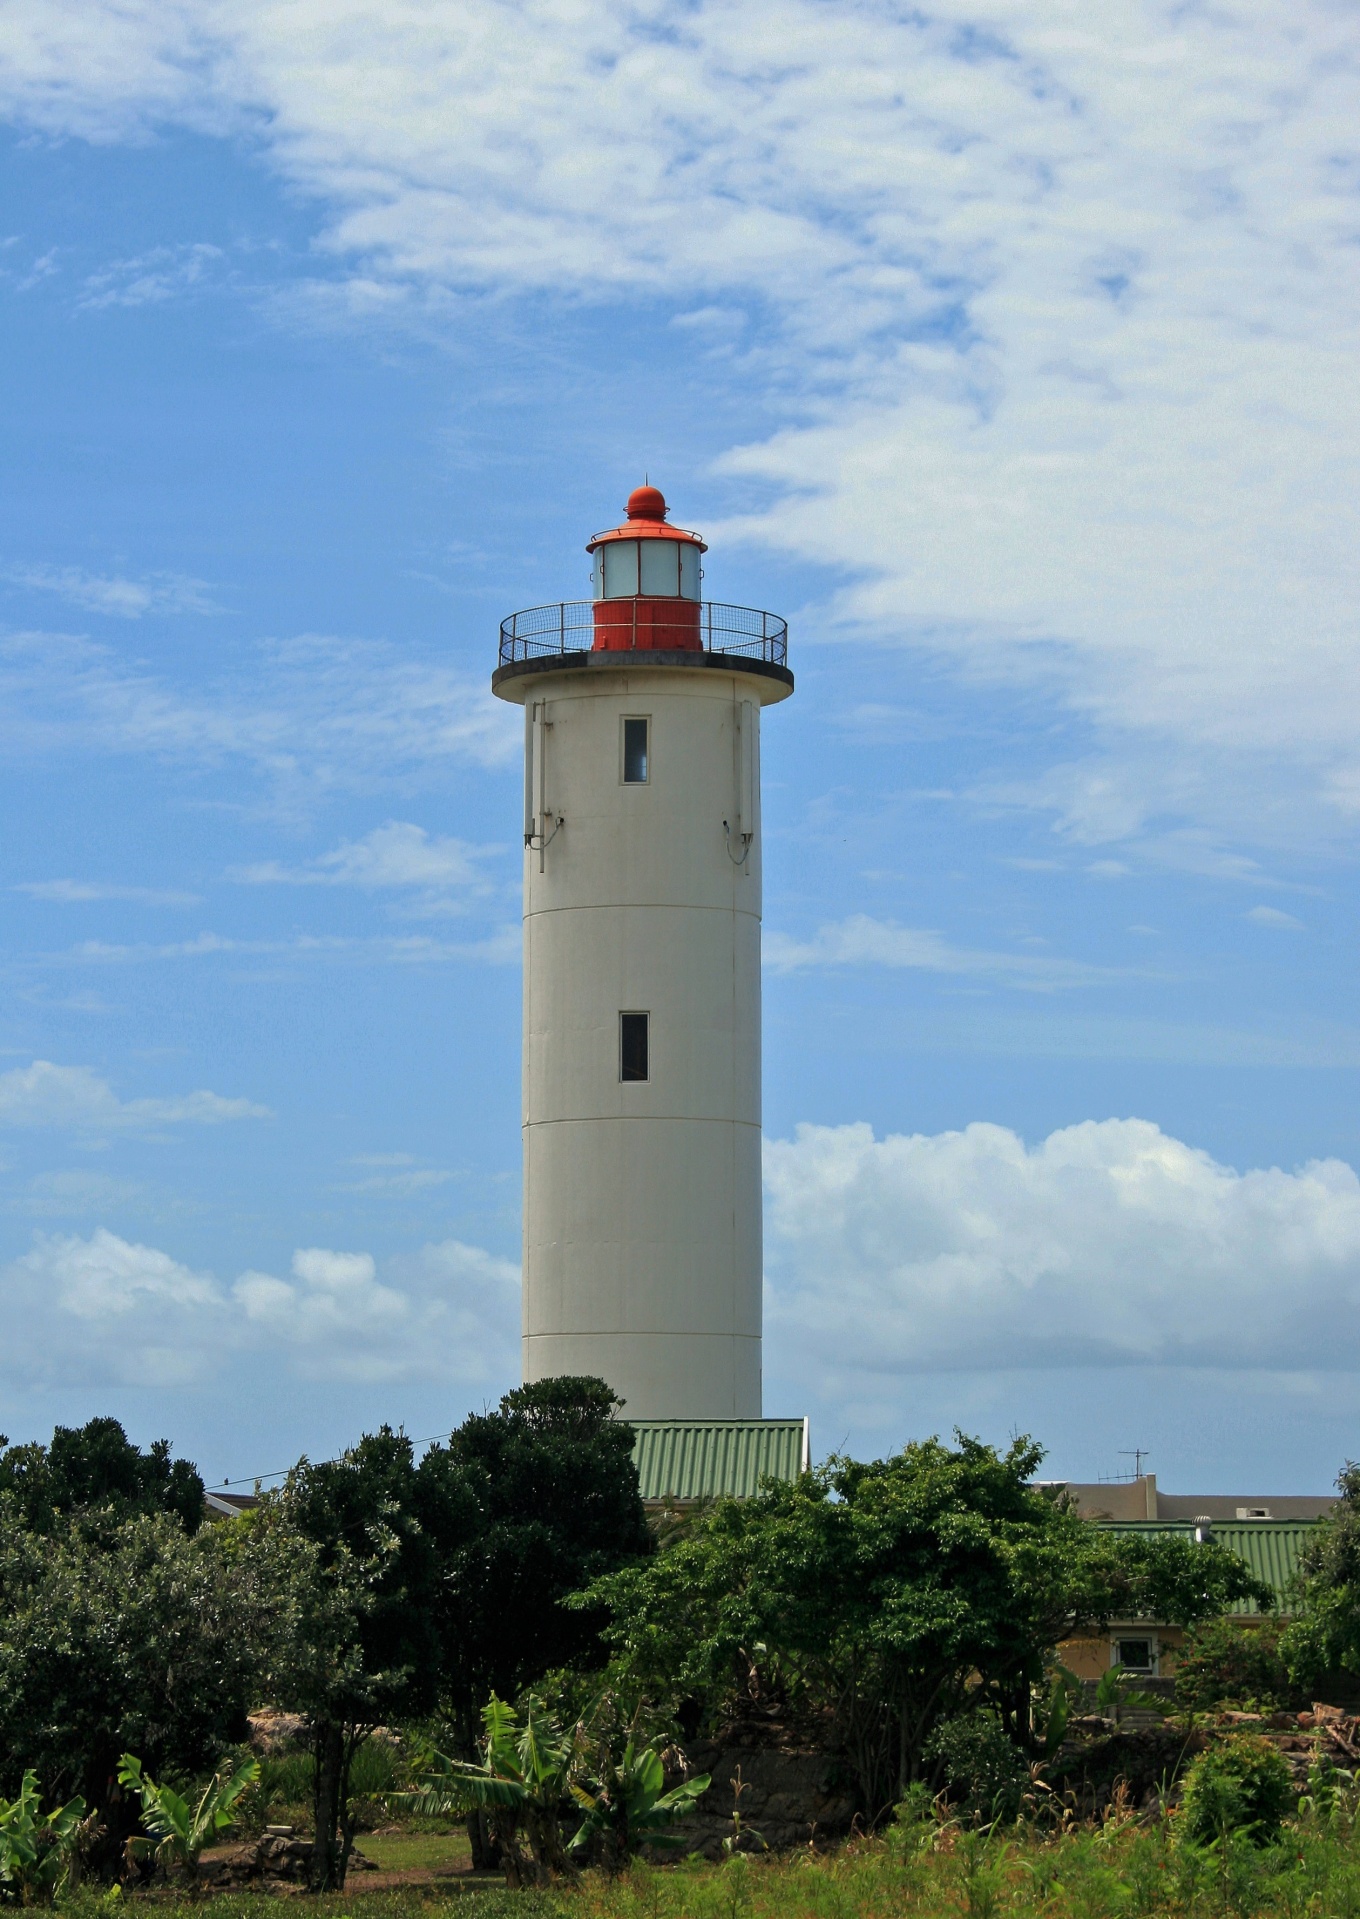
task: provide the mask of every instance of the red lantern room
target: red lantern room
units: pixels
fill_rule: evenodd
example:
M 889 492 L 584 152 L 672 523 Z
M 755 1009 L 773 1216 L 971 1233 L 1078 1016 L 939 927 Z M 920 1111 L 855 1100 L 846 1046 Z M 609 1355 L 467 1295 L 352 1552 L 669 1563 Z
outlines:
M 594 650 L 703 651 L 700 618 L 700 557 L 707 545 L 696 534 L 669 525 L 666 503 L 660 489 L 644 486 L 634 490 L 627 501 L 627 524 L 596 535 L 586 549 L 593 555 Z

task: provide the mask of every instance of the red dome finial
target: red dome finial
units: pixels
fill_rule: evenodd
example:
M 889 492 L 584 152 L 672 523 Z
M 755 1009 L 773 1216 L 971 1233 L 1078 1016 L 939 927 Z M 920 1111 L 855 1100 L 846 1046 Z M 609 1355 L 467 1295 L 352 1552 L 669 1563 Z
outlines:
M 628 499 L 626 509 L 628 520 L 665 521 L 667 512 L 666 502 L 660 490 L 648 484 L 633 490 Z

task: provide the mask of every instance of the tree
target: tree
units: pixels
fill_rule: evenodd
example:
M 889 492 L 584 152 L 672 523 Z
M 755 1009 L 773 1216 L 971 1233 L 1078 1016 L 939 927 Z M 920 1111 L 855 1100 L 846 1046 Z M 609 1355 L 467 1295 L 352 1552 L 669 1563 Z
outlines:
M 1295 1594 L 1296 1615 L 1281 1637 L 1280 1650 L 1295 1684 L 1307 1688 L 1318 1686 L 1335 1673 L 1360 1674 L 1360 1463 L 1348 1460 L 1335 1482 L 1340 1496 L 1331 1514 L 1321 1523 L 1301 1554 Z
M 734 1712 L 751 1693 L 772 1694 L 822 1716 L 848 1760 L 871 1818 L 902 1798 L 921 1769 L 923 1748 L 936 1724 L 988 1704 L 1017 1744 L 1031 1745 L 1030 1696 L 1060 1640 L 1115 1617 L 1151 1616 L 1183 1624 L 1223 1609 L 1235 1596 L 1270 1597 L 1235 1557 L 1218 1547 L 1164 1537 L 1120 1538 L 1082 1521 L 1064 1497 L 1030 1483 L 1043 1451 L 1023 1438 L 1002 1454 L 960 1434 L 953 1450 L 933 1438 L 869 1465 L 839 1458 L 794 1482 L 767 1482 L 753 1500 L 718 1502 L 659 1557 L 598 1580 L 579 1597 L 585 1607 L 607 1606 L 612 1619 L 604 1634 L 624 1685 L 712 1720 Z
M 418 1478 L 410 1440 L 385 1426 L 334 1461 L 314 1465 L 304 1459 L 290 1474 L 282 1491 L 265 1502 L 255 1525 L 306 1541 L 309 1551 L 296 1562 L 289 1602 L 288 1650 L 276 1675 L 276 1702 L 305 1713 L 311 1720 L 315 1762 L 312 1887 L 319 1891 L 343 1888 L 353 1836 L 348 1784 L 355 1752 L 383 1721 L 428 1712 L 436 1702 L 441 1665 L 437 1621 L 440 1610 L 441 1541 L 421 1520 Z
M 274 1659 L 280 1614 L 277 1595 L 289 1580 L 276 1550 L 253 1545 L 235 1521 L 188 1536 L 177 1518 L 165 1512 L 112 1522 L 106 1514 L 75 1518 L 45 1537 L 28 1529 L 9 1495 L 0 1501 L 0 1790 L 13 1790 L 25 1768 L 33 1768 L 50 1793 L 80 1792 L 96 1808 L 108 1803 L 120 1753 L 136 1748 L 157 1774 L 193 1774 L 213 1765 L 225 1748 L 245 1738 L 245 1714 Z
M 184 1460 L 171 1461 L 169 1441 L 157 1439 L 145 1453 L 129 1440 L 118 1420 L 101 1416 L 78 1428 L 56 1427 L 49 1447 L 35 1442 L 0 1451 L 0 1495 L 8 1493 L 29 1529 L 50 1534 L 63 1519 L 80 1512 L 107 1510 L 118 1520 L 140 1513 L 168 1512 L 176 1517 L 186 1533 L 195 1533 L 204 1520 L 204 1485 L 194 1465 Z
M 600 1379 L 560 1377 L 527 1385 L 506 1395 L 494 1413 L 469 1417 L 444 1447 L 431 1448 L 420 1464 L 419 1512 L 444 1545 L 438 1621 L 444 1702 L 451 1715 L 457 1756 L 469 1761 L 477 1749 L 481 1705 L 492 1694 L 509 1699 L 559 1666 L 604 1664 L 599 1632 L 607 1616 L 601 1608 L 568 1608 L 565 1596 L 653 1550 L 632 1455 L 634 1432 L 616 1417 L 622 1404 Z

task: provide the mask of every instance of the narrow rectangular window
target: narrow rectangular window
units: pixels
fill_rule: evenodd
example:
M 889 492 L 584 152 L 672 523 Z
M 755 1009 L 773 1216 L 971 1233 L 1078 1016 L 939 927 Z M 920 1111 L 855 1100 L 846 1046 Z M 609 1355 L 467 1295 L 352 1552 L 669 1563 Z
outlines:
M 620 1012 L 620 1079 L 626 1083 L 649 1080 L 649 1014 L 645 1012 Z
M 645 717 L 625 717 L 622 722 L 623 731 L 622 774 L 623 784 L 647 784 L 649 777 L 649 720 Z

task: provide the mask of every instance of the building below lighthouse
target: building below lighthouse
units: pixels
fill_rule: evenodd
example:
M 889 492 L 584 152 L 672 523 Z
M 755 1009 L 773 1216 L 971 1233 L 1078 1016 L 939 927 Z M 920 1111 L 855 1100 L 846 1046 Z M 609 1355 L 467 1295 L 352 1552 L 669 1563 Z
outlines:
M 601 1376 L 615 1388 L 633 1422 L 761 1421 L 760 729 L 763 711 L 793 693 L 783 619 L 701 598 L 703 540 L 671 524 L 659 490 L 643 486 L 629 497 L 626 522 L 591 539 L 594 599 L 531 609 L 504 620 L 493 691 L 525 708 L 523 1373 L 526 1381 L 570 1373 Z

